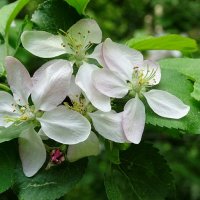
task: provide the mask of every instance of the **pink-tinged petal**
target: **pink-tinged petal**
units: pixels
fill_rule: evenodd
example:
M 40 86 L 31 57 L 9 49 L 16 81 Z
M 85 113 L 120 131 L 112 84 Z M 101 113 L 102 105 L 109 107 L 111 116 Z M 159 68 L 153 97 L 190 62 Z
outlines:
M 43 31 L 26 31 L 22 33 L 21 38 L 22 43 L 23 47 L 31 53 L 39 57 L 45 58 L 49 58 L 61 55 L 67 53 L 71 53 L 71 51 L 69 47 L 63 47 L 63 42 L 62 38 L 58 35 L 54 35 L 50 33 Z
M 118 143 L 123 143 L 128 142 L 125 136 L 122 126 L 122 113 L 117 113 L 114 111 L 109 112 L 105 113 L 100 111 L 95 111 L 97 112 L 91 113 L 89 114 L 92 119 L 93 123 L 94 126 L 96 131 L 105 138 Z
M 96 133 L 91 132 L 89 136 L 85 141 L 74 145 L 70 145 L 68 148 L 67 153 L 67 159 L 71 162 L 73 162 L 85 157 L 91 156 L 95 156 L 99 154 L 100 152 L 100 143 L 98 137 L 94 134 Z
M 154 86 L 152 85 L 156 85 L 160 82 L 161 76 L 161 74 L 160 65 L 157 63 L 149 60 L 145 60 L 143 63 L 143 67 L 139 69 L 142 70 L 143 70 L 143 77 L 147 76 L 145 77 L 149 78 L 147 77 L 153 77 L 149 80 L 148 84 Z
M 145 124 L 145 109 L 144 105 L 138 97 L 136 95 L 136 97 L 132 99 L 127 102 L 124 108 L 123 115 L 123 129 L 128 140 L 133 143 L 137 144 L 140 143 L 142 136 Z
M 103 43 L 101 43 L 97 45 L 94 50 L 92 54 L 86 56 L 89 58 L 92 58 L 97 60 L 100 65 L 104 67 L 107 67 L 103 57 L 103 51 L 102 53 L 103 49 Z
M 73 74 L 71 77 L 70 84 L 70 86 L 68 90 L 67 95 L 72 101 L 76 101 L 79 102 L 79 99 L 81 94 L 81 90 L 75 83 L 75 78 Z
M 67 91 L 69 87 L 72 72 L 72 68 L 70 63 L 66 60 L 58 59 L 54 60 L 53 60 L 46 63 L 40 68 L 36 71 L 32 79 L 33 81 L 33 90 L 31 94 L 32 99 L 36 108 L 36 109 L 46 111 L 52 110 L 53 109 L 63 101 L 67 95 Z
M 165 91 L 152 89 L 148 92 L 144 93 L 144 95 L 149 105 L 154 112 L 160 116 L 163 117 L 175 119 L 179 119 L 183 117 L 189 113 L 190 107 L 182 102 L 180 99 L 173 95 Z
M 76 39 L 76 42 L 83 45 L 85 47 L 88 45 L 92 44 L 90 43 L 95 43 L 97 44 L 101 42 L 102 38 L 102 33 L 100 28 L 96 22 L 95 20 L 89 19 L 81 19 L 76 23 L 67 31 L 70 36 L 75 39 Z
M 28 98 L 31 92 L 32 88 L 32 83 L 31 78 L 27 70 L 20 61 L 15 58 L 11 56 L 7 56 L 5 60 L 5 66 L 7 73 L 7 79 L 11 89 L 13 93 L 14 98 L 17 104 L 21 105 L 25 105 L 28 104 Z
M 13 96 L 6 92 L 2 91 L 0 91 L 0 126 L 8 127 L 9 126 L 12 124 L 14 123 L 5 119 L 7 118 L 15 118 L 17 119 L 20 115 L 18 107 L 13 98 Z
M 138 51 L 132 49 L 124 45 L 113 42 L 111 39 L 107 38 L 103 44 L 103 57 L 107 67 L 112 71 L 114 72 L 123 79 L 126 80 L 131 80 L 132 78 L 133 69 L 134 67 L 142 64 L 143 62 L 143 58 L 142 54 Z
M 50 138 L 58 142 L 65 144 L 77 144 L 77 143 L 85 141 L 88 137 L 90 133 L 91 130 L 91 126 L 88 120 L 79 113 L 71 110 L 65 110 L 67 109 L 63 106 L 59 106 L 53 110 L 45 112 L 41 118 L 37 118 L 40 123 L 41 123 L 41 127 L 45 134 Z
M 29 127 L 31 128 L 27 129 L 20 135 L 19 140 L 19 152 L 22 163 L 24 174 L 28 177 L 35 175 L 42 166 L 44 163 L 46 159 L 46 150 L 42 141 L 40 137 L 35 131 L 33 127 Z
M 111 111 L 110 98 L 104 95 L 97 90 L 94 86 L 93 80 L 92 77 L 94 71 L 100 68 L 92 64 L 84 63 L 80 68 L 76 76 L 75 82 L 83 91 L 89 100 L 96 108 L 105 112 Z
M 92 78 L 96 89 L 102 93 L 103 94 L 110 97 L 117 98 L 121 98 L 125 96 L 128 92 L 128 86 L 127 82 L 123 80 L 119 77 L 109 70 L 104 68 L 105 69 L 100 69 L 93 72 Z

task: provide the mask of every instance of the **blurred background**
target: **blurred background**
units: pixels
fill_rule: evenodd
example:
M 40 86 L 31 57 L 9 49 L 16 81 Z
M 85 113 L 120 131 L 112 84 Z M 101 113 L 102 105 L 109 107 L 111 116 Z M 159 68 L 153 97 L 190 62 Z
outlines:
M 142 37 L 148 35 L 162 35 L 170 33 L 175 33 L 191 37 L 200 43 L 200 0 L 116 0 L 91 0 L 86 10 L 86 14 L 96 20 L 100 26 L 104 34 L 104 38 L 109 37 L 115 41 L 124 42 L 134 37 Z M 158 147 L 167 160 L 171 168 L 174 175 L 177 189 L 177 199 L 182 200 L 200 200 L 200 137 L 196 135 L 182 135 L 178 134 L 172 135 L 168 135 L 164 133 L 154 134 L 150 131 L 146 130 L 144 137 L 144 140 L 149 140 L 154 143 L 156 147 Z M 103 172 L 106 168 L 103 157 L 91 158 L 89 164 L 89 169 L 86 175 L 82 181 L 64 200 L 72 200 L 79 199 L 81 193 L 81 200 L 101 200 L 106 198 L 103 181 Z M 145 53 L 148 57 L 157 59 L 165 57 L 181 57 L 181 52 L 150 51 Z M 24 18 L 27 14 L 29 17 L 43 0 L 31 0 L 31 1 L 18 18 L 19 20 Z M 12 1 L 0 0 L 0 7 Z M 200 57 L 199 51 L 191 55 L 191 57 Z M 173 199 L 170 195 L 168 199 Z

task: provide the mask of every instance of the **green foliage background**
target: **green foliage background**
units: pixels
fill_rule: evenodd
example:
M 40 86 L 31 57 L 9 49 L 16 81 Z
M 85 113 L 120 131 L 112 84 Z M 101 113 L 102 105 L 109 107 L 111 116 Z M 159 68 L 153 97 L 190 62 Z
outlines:
M 91 0 L 88 5 L 85 14 L 93 17 L 99 24 L 104 34 L 104 38 L 109 37 L 116 41 L 125 42 L 132 38 L 144 38 L 148 35 L 159 35 L 163 33 L 185 34 L 197 40 L 198 44 L 200 41 L 200 0 L 111 0 Z M 176 130 L 168 131 L 167 128 L 159 129 L 159 123 L 155 134 L 155 128 L 151 125 L 147 126 L 143 141 L 147 140 L 152 142 L 157 147 L 168 162 L 174 175 L 177 192 L 175 197 L 170 195 L 166 198 L 170 200 L 175 199 L 200 200 L 200 136 L 198 135 L 192 135 L 177 134 Z M 64 200 L 71 200 L 80 199 L 80 194 L 82 200 L 98 200 L 107 199 L 104 187 L 103 175 L 107 168 L 105 161 L 105 154 L 95 158 L 90 158 L 87 172 L 82 180 L 67 196 L 62 198 Z M 31 0 L 18 16 L 16 24 L 23 24 L 22 20 L 26 15 L 30 17 L 34 11 L 43 0 Z M 34 72 L 34 67 L 38 66 L 44 61 L 34 57 L 19 47 L 19 51 L 15 54 L 29 66 L 30 63 L 34 63 L 30 71 Z M 12 51 L 12 47 L 19 46 L 17 45 L 19 31 L 12 27 L 10 42 L 11 46 L 10 51 Z M 16 199 L 14 194 L 9 190 L 0 196 L 0 199 L 5 200 Z M 194 53 L 183 52 L 183 56 L 194 58 L 200 56 L 199 50 Z M 187 87 L 191 86 L 194 81 L 198 85 L 200 78 L 193 77 L 187 81 Z M 1 0 L 0 7 L 13 1 Z M 199 100 L 200 92 L 196 90 L 194 94 L 195 99 Z M 192 75 L 184 70 L 180 72 L 184 75 L 191 77 Z M 170 61 L 162 61 L 160 65 L 170 65 Z M 2 187 L 8 188 L 11 183 L 5 183 Z M 77 11 L 81 13 L 83 8 L 80 7 Z M 109 176 L 106 181 L 113 181 Z M 185 62 L 190 63 L 189 59 L 180 65 L 182 66 Z M 9 174 L 9 167 L 12 168 L 12 162 L 7 170 Z M 197 63 L 194 67 L 191 71 L 199 64 Z M 78 15 L 74 19 L 78 20 Z M 185 96 L 180 91 L 180 95 Z M 123 188 L 118 189 L 123 191 Z M 152 117 L 150 121 L 154 120 Z M 146 50 L 145 48 L 140 50 Z M 123 199 L 126 197 L 120 197 Z

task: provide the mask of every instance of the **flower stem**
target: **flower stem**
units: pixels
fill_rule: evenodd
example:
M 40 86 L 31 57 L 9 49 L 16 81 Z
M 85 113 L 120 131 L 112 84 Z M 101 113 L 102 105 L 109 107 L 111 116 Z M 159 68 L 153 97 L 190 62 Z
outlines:
M 11 91 L 9 87 L 1 83 L 0 84 L 0 90 L 3 90 L 9 92 Z

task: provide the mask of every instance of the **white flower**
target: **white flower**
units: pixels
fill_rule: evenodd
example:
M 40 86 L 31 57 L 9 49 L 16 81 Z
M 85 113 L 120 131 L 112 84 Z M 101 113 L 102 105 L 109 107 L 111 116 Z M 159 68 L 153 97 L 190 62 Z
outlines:
M 44 58 L 49 58 L 57 56 L 64 54 L 69 54 L 73 55 L 74 61 L 83 61 L 87 56 L 86 52 L 90 48 L 92 44 L 97 44 L 101 42 L 102 38 L 102 33 L 98 25 L 95 20 L 89 19 L 81 19 L 75 24 L 66 32 L 62 32 L 58 35 L 54 35 L 50 33 L 43 31 L 25 31 L 21 36 L 21 40 L 24 47 L 26 49 L 36 56 Z
M 81 19 L 69 29 L 66 33 L 62 31 L 62 34 L 56 35 L 43 31 L 24 31 L 21 37 L 23 47 L 33 54 L 40 57 L 45 58 L 49 58 L 65 54 L 71 54 L 70 61 L 75 62 L 79 68 L 76 80 L 76 84 L 87 94 L 87 97 L 96 108 L 106 112 L 111 110 L 109 103 L 109 97 L 102 94 L 92 86 L 92 82 L 90 76 L 92 72 L 98 68 L 97 66 L 90 64 L 86 62 L 88 58 L 92 58 L 87 54 L 87 50 L 94 44 L 97 44 L 101 42 L 102 38 L 102 33 L 98 25 L 95 20 L 89 19 Z M 94 58 L 94 56 L 91 57 Z
M 66 96 L 69 85 L 72 72 L 71 64 L 68 61 L 59 59 L 50 61 L 45 64 L 35 72 L 32 79 L 25 67 L 16 59 L 12 57 L 6 57 L 6 69 L 8 82 L 13 93 L 13 96 L 6 92 L 0 91 L 0 114 L 1 116 L 0 125 L 7 127 L 14 123 L 21 123 L 27 121 L 31 121 L 33 122 L 28 129 L 22 132 L 19 137 L 19 148 L 24 172 L 26 176 L 33 176 L 41 167 L 45 161 L 46 157 L 46 152 L 41 139 L 34 129 L 35 123 L 36 126 L 41 125 L 41 131 L 50 138 L 58 142 L 65 144 L 75 144 L 86 140 L 90 134 L 91 126 L 87 119 L 77 112 L 76 111 L 68 110 L 63 106 L 57 106 L 62 103 Z M 31 93 L 31 98 L 34 105 L 30 105 L 28 99 Z
M 149 91 L 145 91 L 148 88 L 159 83 L 161 77 L 160 66 L 156 63 L 149 61 L 143 61 L 142 55 L 138 52 L 120 44 L 114 43 L 110 39 L 106 39 L 105 42 L 97 46 L 93 54 L 104 67 L 105 68 L 97 70 L 92 74 L 95 87 L 103 94 L 109 97 L 117 98 L 121 98 L 128 94 L 135 96 L 135 98 L 130 99 L 125 106 L 122 115 L 122 122 L 123 130 L 127 139 L 131 142 L 138 144 L 140 142 L 144 128 L 145 122 L 145 106 L 139 98 L 144 96 L 153 111 L 160 116 L 168 118 L 177 119 L 184 117 L 188 113 L 190 108 L 179 99 L 170 93 L 160 90 L 153 89 Z
M 100 143 L 98 138 L 91 130 L 91 132 L 88 138 L 84 141 L 77 144 L 71 145 L 70 144 L 67 150 L 67 159 L 71 162 L 73 162 L 81 158 L 89 156 L 95 156 L 99 154 L 100 152 Z M 66 106 L 67 107 L 82 114 L 84 116 L 88 117 L 89 112 L 94 109 L 92 105 L 90 105 L 88 100 L 82 96 L 81 91 L 81 90 L 75 83 L 75 79 L 73 75 L 72 75 L 70 83 L 70 85 L 67 96 L 68 96 L 70 100 L 71 101 L 67 103 L 69 104 L 65 104 Z
M 122 128 L 122 113 L 117 113 L 114 111 L 106 112 L 98 111 L 92 112 L 94 109 L 89 103 L 86 96 L 82 99 L 80 87 L 79 89 L 75 83 L 75 79 L 72 75 L 71 81 L 70 88 L 68 92 L 68 96 L 71 100 L 72 108 L 73 109 L 79 112 L 84 115 L 88 116 L 88 115 L 92 118 L 93 124 L 97 132 L 105 138 L 116 142 L 121 143 L 128 142 Z M 89 145 L 87 145 L 87 149 L 79 151 L 81 154 L 79 155 L 84 155 L 84 152 L 90 152 L 91 155 L 96 155 L 93 153 L 97 152 L 97 147 L 99 146 L 97 143 L 97 139 L 96 141 L 95 139 L 96 143 L 94 146 L 94 142 Z M 71 150 L 71 149 L 75 147 L 71 146 L 70 146 L 68 151 L 71 161 L 73 157 L 72 151 Z M 88 76 L 91 77 L 88 72 L 85 76 L 85 84 L 88 84 Z M 92 87 L 91 89 L 87 89 L 89 90 L 87 91 L 94 92 Z M 79 148 L 79 144 L 73 146 Z M 85 66 L 91 69 L 90 66 Z M 84 143 L 88 142 L 87 141 L 87 140 L 83 142 Z M 93 147 L 96 146 L 96 148 Z
M 93 72 L 99 69 L 96 65 L 85 63 L 83 63 L 78 72 L 76 75 L 75 82 L 82 90 L 89 100 L 93 105 L 93 106 L 102 111 L 107 112 L 111 110 L 110 102 L 110 98 L 107 96 L 101 93 L 95 88 L 93 83 L 92 76 Z

